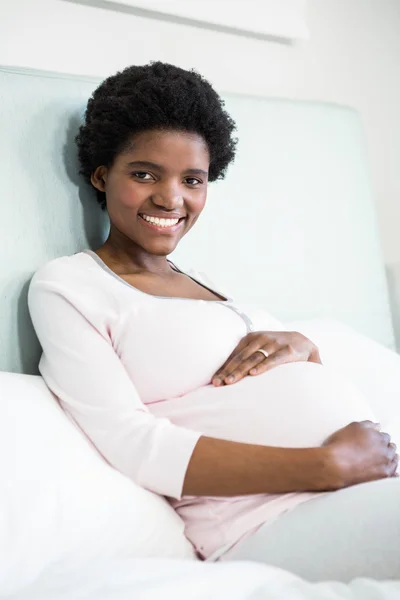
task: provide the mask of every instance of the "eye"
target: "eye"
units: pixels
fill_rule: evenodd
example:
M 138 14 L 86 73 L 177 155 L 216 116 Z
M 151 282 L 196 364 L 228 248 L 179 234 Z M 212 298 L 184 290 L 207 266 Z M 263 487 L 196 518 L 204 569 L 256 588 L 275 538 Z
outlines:
M 154 179 L 152 175 L 150 173 L 146 172 L 133 172 L 132 175 L 134 178 L 139 179 L 144 181 L 148 181 Z
M 189 178 L 185 178 L 185 182 L 189 185 L 192 186 L 196 186 L 202 183 L 199 179 L 191 177 L 187 177 Z

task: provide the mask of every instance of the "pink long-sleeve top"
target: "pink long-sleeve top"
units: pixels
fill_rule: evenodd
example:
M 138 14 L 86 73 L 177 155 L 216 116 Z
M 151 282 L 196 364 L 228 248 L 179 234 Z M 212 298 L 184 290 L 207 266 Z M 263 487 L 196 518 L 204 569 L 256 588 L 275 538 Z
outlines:
M 264 494 L 226 498 L 202 497 L 182 497 L 182 488 L 188 464 L 199 437 L 203 435 L 247 443 L 297 447 L 319 445 L 327 435 L 351 421 L 372 417 L 364 401 L 357 391 L 319 365 L 303 363 L 282 366 L 259 376 L 246 378 L 234 385 L 216 388 L 209 384 L 213 375 L 248 331 L 284 329 L 281 323 L 264 311 L 239 310 L 232 301 L 211 301 L 158 297 L 140 291 L 112 272 L 95 253 L 87 251 L 51 261 L 35 274 L 29 290 L 29 307 L 34 326 L 43 349 L 40 367 L 42 376 L 65 410 L 111 464 L 145 488 L 167 497 L 185 522 L 185 533 L 202 557 L 207 558 L 226 550 L 263 523 L 313 497 L 312 493 Z

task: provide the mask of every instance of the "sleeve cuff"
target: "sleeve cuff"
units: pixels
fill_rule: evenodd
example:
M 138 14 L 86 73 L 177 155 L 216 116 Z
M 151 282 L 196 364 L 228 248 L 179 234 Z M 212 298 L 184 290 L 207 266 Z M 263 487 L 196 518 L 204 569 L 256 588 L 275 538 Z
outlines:
M 143 462 L 139 473 L 138 482 L 141 486 L 159 494 L 179 500 L 182 498 L 182 490 L 185 477 L 188 466 L 195 447 L 202 434 L 188 429 L 179 427 L 167 422 L 160 432 L 158 432 L 159 436 L 157 443 L 152 445 L 151 452 L 147 459 Z

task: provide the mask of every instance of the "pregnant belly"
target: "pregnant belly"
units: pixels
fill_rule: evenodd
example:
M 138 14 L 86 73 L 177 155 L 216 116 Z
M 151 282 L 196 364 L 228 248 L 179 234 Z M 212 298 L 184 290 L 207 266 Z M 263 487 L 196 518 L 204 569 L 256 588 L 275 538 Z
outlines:
M 359 421 L 367 419 L 376 420 L 363 395 L 349 382 L 336 373 L 318 364 L 301 362 L 282 365 L 264 374 L 253 377 L 247 377 L 235 384 L 218 388 L 206 386 L 184 396 L 147 406 L 156 417 L 167 417 L 175 424 L 198 431 L 208 436 L 240 442 L 285 447 L 300 447 L 319 446 L 329 435 L 353 421 Z

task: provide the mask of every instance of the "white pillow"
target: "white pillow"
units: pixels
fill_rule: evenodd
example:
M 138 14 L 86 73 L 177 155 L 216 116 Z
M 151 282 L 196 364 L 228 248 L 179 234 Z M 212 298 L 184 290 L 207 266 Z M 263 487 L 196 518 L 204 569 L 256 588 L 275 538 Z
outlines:
M 338 371 L 353 382 L 364 395 L 373 411 L 383 428 L 391 434 L 396 443 L 400 446 L 400 355 L 368 337 L 358 333 L 350 327 L 339 321 L 327 318 L 307 320 L 284 323 L 289 329 L 299 331 L 311 339 L 319 348 L 322 361 L 325 365 Z
M 40 377 L 0 372 L 0 598 L 35 579 L 43 569 L 51 564 L 60 562 L 64 568 L 77 568 L 93 558 L 121 558 L 169 557 L 195 559 L 194 550 L 183 534 L 184 524 L 164 499 L 140 487 L 108 465 L 64 413 Z

